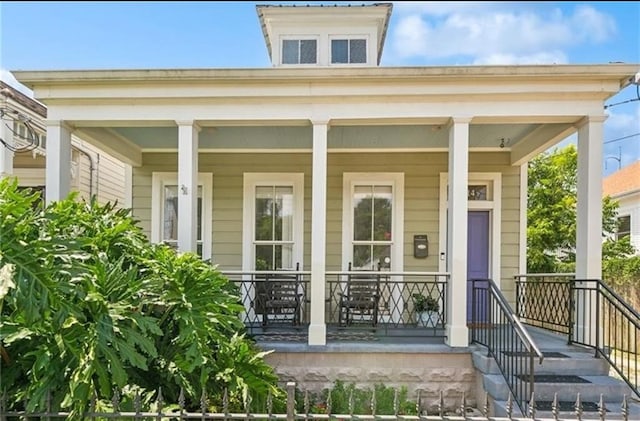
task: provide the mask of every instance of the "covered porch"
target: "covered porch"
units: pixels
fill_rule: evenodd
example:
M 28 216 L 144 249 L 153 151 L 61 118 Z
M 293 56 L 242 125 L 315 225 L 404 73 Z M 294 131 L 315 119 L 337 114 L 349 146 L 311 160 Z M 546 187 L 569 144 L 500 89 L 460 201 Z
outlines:
M 594 66 L 536 67 L 356 68 L 162 71 L 16 72 L 17 79 L 31 88 L 48 107 L 47 202 L 67 195 L 70 133 L 106 149 L 132 166 L 128 176 L 133 214 L 154 242 L 166 242 L 181 251 L 195 251 L 237 282 L 242 292 L 245 323 L 255 335 L 279 331 L 278 323 L 303 334 L 309 346 L 325 345 L 340 332 L 384 332 L 386 337 L 439 337 L 451 348 L 469 346 L 470 279 L 493 279 L 511 303 L 515 303 L 515 275 L 525 272 L 527 161 L 577 131 L 578 165 L 577 278 L 600 278 L 601 242 L 601 178 L 603 102 L 623 86 L 634 69 L 624 65 Z M 267 272 L 299 282 L 288 293 L 288 302 L 268 312 L 264 308 L 278 300 L 264 301 Z M 378 289 L 368 296 L 375 304 L 349 303 L 348 280 L 374 276 Z M 435 326 L 418 324 L 413 294 L 423 294 L 439 303 Z

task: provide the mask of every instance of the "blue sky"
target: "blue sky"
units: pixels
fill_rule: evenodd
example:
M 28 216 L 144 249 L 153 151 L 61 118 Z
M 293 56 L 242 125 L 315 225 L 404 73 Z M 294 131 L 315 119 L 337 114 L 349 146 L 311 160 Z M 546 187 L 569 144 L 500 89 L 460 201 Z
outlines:
M 0 65 L 2 79 L 13 84 L 11 70 L 115 69 L 120 68 L 230 68 L 269 67 L 270 63 L 255 9 L 256 4 L 295 4 L 301 6 L 315 2 L 35 2 L 12 2 L 0 2 Z M 382 66 L 456 65 L 485 64 L 593 64 L 620 62 L 637 64 L 640 72 L 640 2 L 395 2 L 382 58 Z M 636 86 L 630 86 L 607 103 L 629 102 L 607 108 L 609 117 L 605 124 L 603 171 L 607 174 L 640 158 L 640 102 Z M 350 2 L 325 2 L 325 4 L 346 4 Z

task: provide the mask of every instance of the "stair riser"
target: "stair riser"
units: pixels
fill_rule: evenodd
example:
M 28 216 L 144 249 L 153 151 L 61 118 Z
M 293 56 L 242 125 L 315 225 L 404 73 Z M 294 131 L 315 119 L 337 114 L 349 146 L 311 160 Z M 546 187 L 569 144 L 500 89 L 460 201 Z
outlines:
M 536 362 L 534 366 L 534 372 L 537 374 L 552 374 L 581 375 L 597 376 L 598 375 L 608 375 L 609 371 L 609 365 L 605 360 L 596 358 L 586 359 L 578 359 L 572 358 L 562 359 L 557 358 L 553 359 L 545 359 L 541 365 Z M 493 358 L 474 354 L 473 357 L 475 366 L 483 373 L 490 374 L 499 374 L 500 372 L 497 364 Z M 524 360 L 517 363 L 522 367 L 529 362 Z

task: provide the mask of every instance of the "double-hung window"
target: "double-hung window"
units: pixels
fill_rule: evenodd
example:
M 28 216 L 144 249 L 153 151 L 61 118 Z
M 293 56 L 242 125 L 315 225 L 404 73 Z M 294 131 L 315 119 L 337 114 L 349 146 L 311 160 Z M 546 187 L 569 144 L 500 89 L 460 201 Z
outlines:
M 313 64 L 317 63 L 317 39 L 284 39 L 282 42 L 282 64 Z
M 243 266 L 248 270 L 267 270 L 294 269 L 298 263 L 302 269 L 303 225 L 303 174 L 293 173 L 244 173 L 244 255 Z
M 350 261 L 353 270 L 391 269 L 397 271 L 402 270 L 403 218 L 403 174 L 397 173 L 344 173 L 344 196 L 343 229 L 345 269 Z
M 177 249 L 178 243 L 178 220 L 179 216 L 178 201 L 179 190 L 177 178 L 177 173 L 154 172 L 152 176 L 152 242 L 163 243 Z M 199 173 L 198 179 L 197 218 L 197 253 L 205 260 L 211 259 L 211 233 L 212 211 L 211 201 L 212 195 L 212 174 Z

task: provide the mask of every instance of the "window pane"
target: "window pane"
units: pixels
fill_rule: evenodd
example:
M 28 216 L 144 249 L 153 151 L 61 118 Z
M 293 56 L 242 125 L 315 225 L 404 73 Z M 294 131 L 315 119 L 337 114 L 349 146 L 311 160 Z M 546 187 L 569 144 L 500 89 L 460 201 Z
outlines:
M 273 262 L 273 245 L 255 245 L 255 270 L 270 270 L 274 269 Z
M 283 40 L 282 57 L 282 64 L 298 64 L 299 60 L 298 52 L 299 50 L 299 40 Z
M 472 201 L 483 200 L 487 200 L 487 186 L 485 185 L 469 185 L 468 188 L 468 200 Z
M 378 267 L 383 268 L 390 268 L 390 245 L 374 245 L 373 250 L 372 269 L 377 269 Z
M 275 269 L 293 269 L 293 244 L 283 244 L 281 245 L 275 245 L 274 248 Z
M 331 63 L 348 63 L 348 40 L 332 40 L 331 47 Z
M 371 255 L 371 245 L 353 245 L 353 257 L 352 270 L 370 270 L 372 262 Z
M 177 241 L 178 219 L 178 207 L 177 186 L 165 186 L 164 191 L 164 205 L 163 236 L 163 241 L 172 240 Z
M 372 186 L 355 186 L 353 204 L 354 202 L 353 219 L 353 239 L 356 241 L 368 241 L 372 240 Z
M 391 241 L 392 237 L 392 186 L 376 186 L 374 189 L 374 209 L 373 216 L 374 220 L 373 224 L 374 228 L 374 241 Z
M 256 187 L 255 200 L 255 240 L 273 240 L 273 213 L 274 209 L 273 196 L 273 187 L 269 186 L 264 187 Z
M 177 241 L 178 225 L 178 189 L 176 185 L 166 185 L 164 188 L 164 195 L 163 236 L 162 240 L 165 242 L 170 241 Z M 197 240 L 202 242 L 202 210 L 202 186 L 198 186 L 197 211 Z
M 282 186 L 274 188 L 276 197 L 275 204 L 275 240 L 282 241 L 292 241 L 293 237 L 293 187 L 289 186 Z
M 300 40 L 300 63 L 307 64 L 316 63 L 316 40 Z
M 255 270 L 266 270 L 289 269 L 293 269 L 293 244 L 261 244 L 255 246 Z
M 350 41 L 350 48 L 349 55 L 350 63 L 366 63 L 366 40 L 362 39 L 354 39 Z
M 630 215 L 626 215 L 618 218 L 618 222 L 617 239 L 620 239 L 630 235 L 631 229 L 631 217 Z

